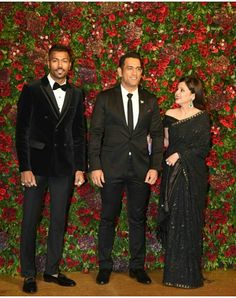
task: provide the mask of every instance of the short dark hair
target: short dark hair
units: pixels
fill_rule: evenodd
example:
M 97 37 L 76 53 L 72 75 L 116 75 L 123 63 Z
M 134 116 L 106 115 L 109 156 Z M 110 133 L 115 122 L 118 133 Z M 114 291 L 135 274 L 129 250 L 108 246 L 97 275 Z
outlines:
M 73 56 L 71 48 L 64 45 L 58 44 L 56 44 L 52 46 L 49 50 L 48 55 L 50 59 L 50 57 L 51 53 L 55 51 L 63 52 L 67 52 L 69 56 L 71 62 L 72 60 L 72 58 Z
M 197 109 L 203 110 L 205 109 L 204 90 L 202 81 L 196 76 L 185 76 L 187 77 L 182 77 L 180 80 L 180 82 L 185 82 L 185 83 L 190 91 L 191 91 L 191 93 L 195 94 L 195 98 L 193 101 L 193 103 L 194 107 L 199 108 Z
M 125 54 L 120 57 L 119 64 L 119 66 L 122 70 L 125 63 L 125 60 L 128 58 L 132 58 L 139 59 L 141 66 L 143 69 L 143 65 L 141 57 L 139 53 L 135 52 L 129 52 Z

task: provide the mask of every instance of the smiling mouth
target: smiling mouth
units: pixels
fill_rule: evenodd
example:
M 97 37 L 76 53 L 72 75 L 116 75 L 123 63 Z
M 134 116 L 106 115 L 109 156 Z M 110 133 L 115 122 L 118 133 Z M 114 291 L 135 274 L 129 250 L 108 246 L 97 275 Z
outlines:
M 64 70 L 56 70 L 55 72 L 59 74 L 63 74 L 64 72 Z

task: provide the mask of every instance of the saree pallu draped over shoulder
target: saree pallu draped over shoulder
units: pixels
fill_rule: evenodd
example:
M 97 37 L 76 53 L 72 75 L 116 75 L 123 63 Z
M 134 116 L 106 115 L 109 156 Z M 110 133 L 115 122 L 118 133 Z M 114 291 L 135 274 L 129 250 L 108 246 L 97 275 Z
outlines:
M 161 183 L 161 191 L 158 216 L 158 222 L 157 237 L 161 238 L 165 251 L 165 261 L 163 281 L 164 285 L 187 288 L 193 288 L 203 286 L 203 277 L 201 271 L 202 241 L 202 234 L 204 223 L 203 211 L 204 211 L 207 188 L 207 168 L 205 164 L 205 160 L 210 148 L 210 123 L 209 118 L 206 112 L 201 111 L 193 116 L 183 120 L 178 120 L 170 116 L 165 116 L 164 121 L 164 127 L 168 127 L 169 139 L 169 145 L 166 151 L 163 166 L 163 171 Z M 173 167 L 169 166 L 165 163 L 165 159 L 175 152 L 179 153 L 180 158 Z

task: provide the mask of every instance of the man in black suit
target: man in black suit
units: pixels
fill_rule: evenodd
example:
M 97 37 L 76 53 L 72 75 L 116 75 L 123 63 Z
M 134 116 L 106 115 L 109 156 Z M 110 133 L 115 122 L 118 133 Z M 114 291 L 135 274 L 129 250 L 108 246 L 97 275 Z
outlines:
M 59 272 L 59 265 L 62 255 L 66 220 L 70 199 L 73 189 L 73 184 L 79 186 L 84 183 L 85 157 L 85 127 L 82 90 L 68 83 L 67 74 L 71 67 L 71 50 L 63 45 L 55 45 L 49 51 L 48 63 L 49 73 L 41 79 L 24 86 L 18 102 L 16 132 L 16 146 L 21 176 L 21 182 L 24 187 L 23 215 L 20 250 L 21 271 L 24 278 L 23 292 L 32 293 L 37 291 L 35 262 L 36 230 L 41 213 L 43 198 L 46 189 L 48 188 L 50 193 L 50 223 L 47 246 L 47 256 L 45 272 L 43 276 L 46 282 L 54 282 L 63 286 L 74 286 L 75 282 Z
M 122 197 L 122 193 L 126 188 L 127 196 L 129 231 L 130 260 L 129 265 L 129 275 L 142 283 L 148 284 L 152 281 L 144 270 L 145 254 L 145 237 L 146 215 L 150 192 L 150 186 L 156 182 L 161 165 L 162 157 L 163 135 L 161 119 L 156 98 L 148 92 L 139 86 L 142 74 L 142 63 L 138 53 L 128 53 L 120 58 L 118 73 L 121 78 L 121 85 L 101 92 L 97 97 L 91 121 L 89 152 L 89 166 L 93 183 L 101 188 L 102 204 L 101 219 L 99 228 L 98 243 L 99 271 L 96 280 L 98 284 L 108 284 L 113 265 L 111 256 L 115 233 L 115 226 L 116 218 L 120 216 Z M 147 138 L 152 137 L 151 150 L 149 153 Z

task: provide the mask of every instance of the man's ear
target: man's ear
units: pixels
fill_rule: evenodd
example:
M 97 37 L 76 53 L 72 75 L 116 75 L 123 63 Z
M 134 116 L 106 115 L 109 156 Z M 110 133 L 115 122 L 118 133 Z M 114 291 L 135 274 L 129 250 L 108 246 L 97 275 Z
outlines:
M 122 70 L 119 66 L 117 69 L 117 74 L 118 72 L 119 77 L 122 77 Z

